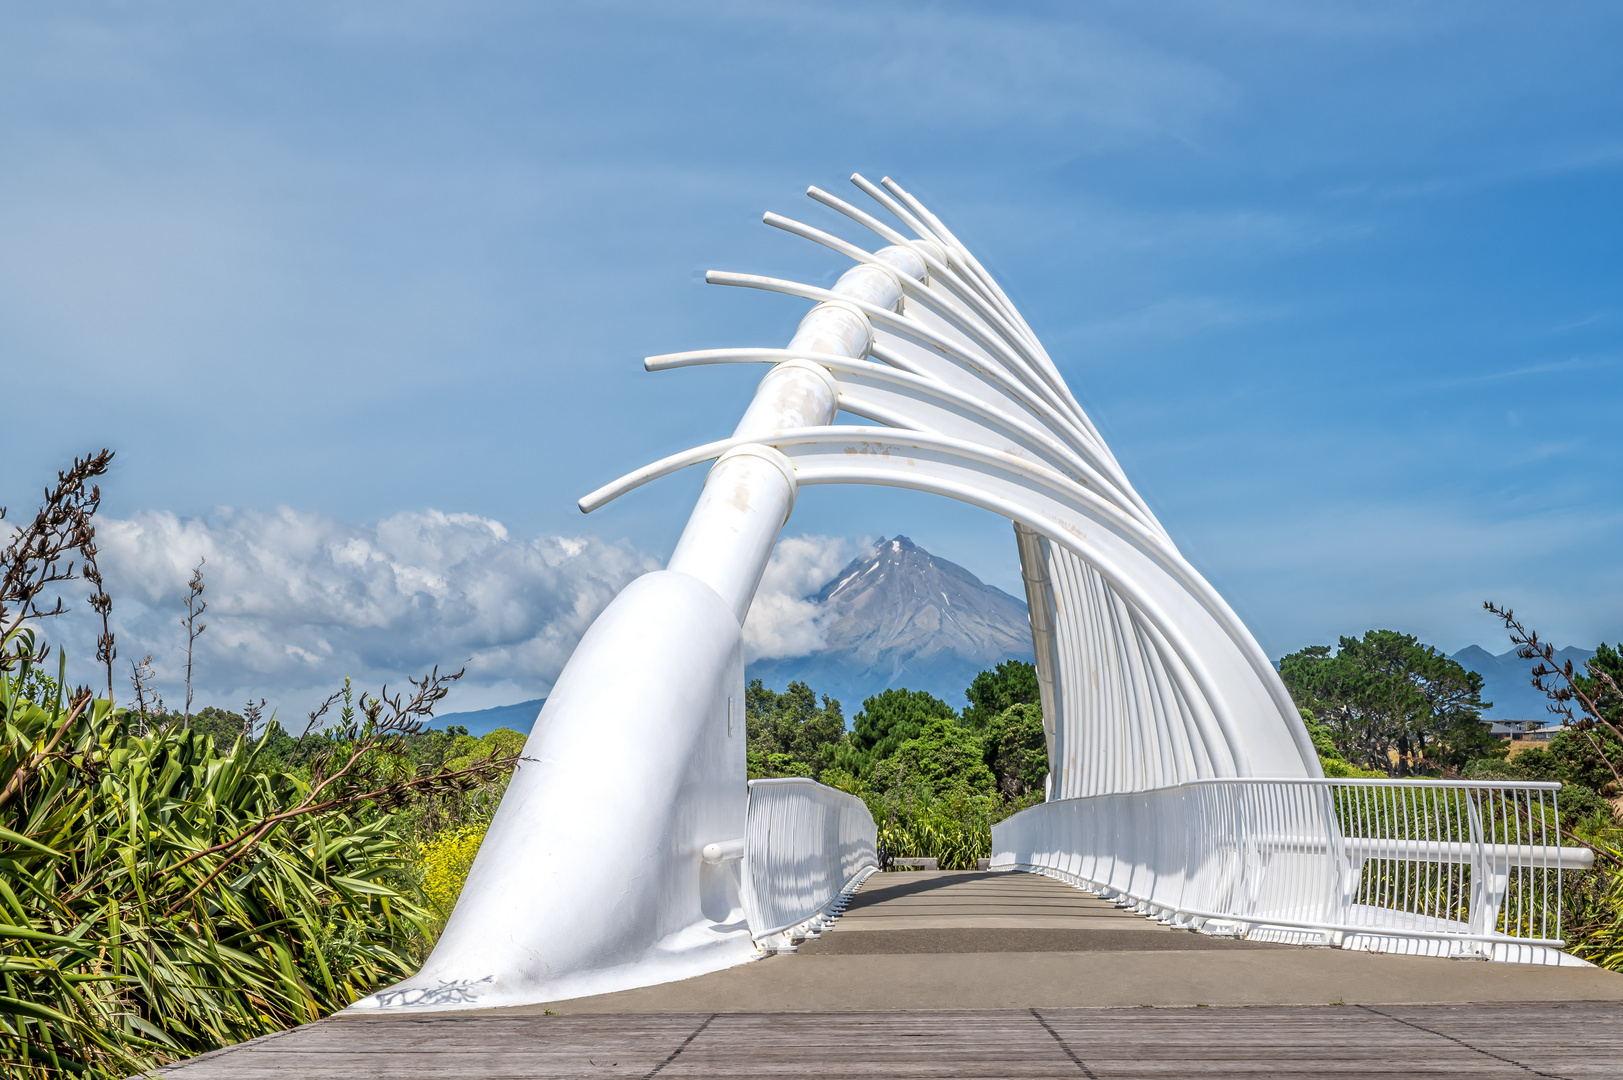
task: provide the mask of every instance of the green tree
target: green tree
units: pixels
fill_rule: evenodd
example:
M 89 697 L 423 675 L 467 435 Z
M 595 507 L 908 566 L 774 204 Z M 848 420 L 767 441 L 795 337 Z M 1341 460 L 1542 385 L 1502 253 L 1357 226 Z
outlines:
M 1040 705 L 1039 687 L 1035 666 L 1031 663 L 1019 660 L 1007 660 L 998 664 L 995 669 L 979 672 L 965 692 L 970 705 L 964 710 L 962 719 L 965 725 L 976 730 L 983 730 L 991 720 L 1014 705 Z
M 1503 752 L 1481 723 L 1481 711 L 1490 704 L 1481 700 L 1482 678 L 1411 635 L 1387 630 L 1371 630 L 1361 638 L 1342 637 L 1334 654 L 1330 646 L 1313 646 L 1282 658 L 1279 673 L 1300 709 L 1308 709 L 1331 730 L 1335 745 L 1348 759 L 1364 766 L 1404 774 L 1429 767 L 1460 768 L 1472 760 Z
M 1614 647 L 1601 642 L 1592 657 L 1586 662 L 1587 675 L 1575 675 L 1574 683 L 1596 706 L 1598 717 L 1614 727 L 1623 728 L 1623 675 L 1623 642 Z
M 1321 763 L 1328 761 L 1344 761 L 1345 759 L 1335 743 L 1333 735 L 1328 726 L 1319 721 L 1311 710 L 1299 707 L 1299 713 L 1307 729 Z
M 864 700 L 862 711 L 855 715 L 850 743 L 860 756 L 865 767 L 871 768 L 877 762 L 892 755 L 903 741 L 917 737 L 927 722 L 934 719 L 958 720 L 957 713 L 946 703 L 926 692 L 894 687 Z
M 840 703 L 826 694 L 820 697 L 806 682 L 792 681 L 781 694 L 765 687 L 760 679 L 748 682 L 745 698 L 745 720 L 747 752 L 752 776 L 803 776 L 815 778 L 833 765 L 845 732 L 845 723 Z
M 1299 713 L 1314 745 L 1324 776 L 1331 778 L 1359 778 L 1372 779 L 1383 778 L 1390 774 L 1386 770 L 1365 769 L 1348 762 L 1337 747 L 1329 727 L 1319 721 L 1309 709 L 1299 709 Z
M 1033 704 L 1014 704 L 994 716 L 986 725 L 983 736 L 984 760 L 994 777 L 997 790 L 1005 799 L 1017 800 L 1043 792 L 1049 764 L 1047 743 L 1040 706 Z
M 913 796 L 936 800 L 947 799 L 955 795 L 985 796 L 995 792 L 995 778 L 985 762 L 981 737 L 958 723 L 956 717 L 935 716 L 923 720 L 917 735 L 899 742 L 894 752 L 877 761 L 873 766 L 871 788 L 879 796 Z
M 521 753 L 527 741 L 527 735 L 502 726 L 481 737 L 464 734 L 455 736 L 443 764 L 454 771 L 468 768 L 476 763 L 496 758 L 513 758 Z M 412 758 L 408 744 L 406 756 Z
M 192 729 L 213 737 L 217 746 L 223 749 L 229 748 L 239 735 L 244 735 L 246 731 L 243 717 L 237 713 L 209 706 L 192 715 L 190 725 Z

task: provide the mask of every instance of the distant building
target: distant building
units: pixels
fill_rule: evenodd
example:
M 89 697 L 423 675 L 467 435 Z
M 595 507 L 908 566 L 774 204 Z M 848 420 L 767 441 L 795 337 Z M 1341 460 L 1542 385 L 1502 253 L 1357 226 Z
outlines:
M 1506 719 L 1488 719 L 1484 718 L 1481 722 L 1488 726 L 1491 735 L 1504 740 L 1518 740 L 1547 741 L 1563 727 L 1550 720 Z

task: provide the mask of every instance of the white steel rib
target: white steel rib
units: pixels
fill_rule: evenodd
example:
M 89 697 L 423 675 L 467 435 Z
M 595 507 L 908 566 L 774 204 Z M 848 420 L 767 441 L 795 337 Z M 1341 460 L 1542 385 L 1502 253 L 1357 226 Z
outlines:
M 822 366 L 836 383 L 838 409 L 889 428 L 799 428 L 718 441 L 652 464 L 581 499 L 585 511 L 656 477 L 751 443 L 770 445 L 792 462 L 798 484 L 868 483 L 936 492 L 1002 513 L 1034 538 L 1018 545 L 1027 582 L 1039 582 L 1031 607 L 1052 755 L 1050 795 L 1056 798 L 1153 788 L 1196 778 L 1256 775 L 1281 777 L 1321 775 L 1310 741 L 1272 665 L 1238 617 L 1177 550 L 1005 294 L 930 213 L 887 178 L 880 187 L 855 176 L 854 182 L 894 215 L 911 237 L 817 188 L 808 193 L 891 243 L 877 253 L 775 213 L 766 222 L 895 279 L 902 301 L 888 305 L 803 283 L 759 275 L 711 271 L 710 283 L 760 289 L 854 308 L 867 322 L 864 358 L 789 349 L 708 350 L 647 358 L 650 371 L 706 363 L 802 361 Z M 919 257 L 924 274 L 903 275 L 888 260 L 903 250 Z

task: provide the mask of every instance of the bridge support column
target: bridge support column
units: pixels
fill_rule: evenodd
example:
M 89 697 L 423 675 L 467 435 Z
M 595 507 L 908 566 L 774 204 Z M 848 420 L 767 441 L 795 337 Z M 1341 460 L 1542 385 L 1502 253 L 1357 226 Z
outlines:
M 738 861 L 703 857 L 745 833 L 747 804 L 741 626 L 797 491 L 794 469 L 782 452 L 761 443 L 747 443 L 718 459 L 666 570 L 643 576 L 618 595 L 583 637 L 550 694 L 453 913 L 433 953 L 418 975 L 353 1005 L 355 1010 L 474 1008 L 555 1000 L 673 981 L 759 957 L 741 906 Z M 922 280 L 926 266 L 915 250 L 896 246 L 842 276 L 833 291 L 840 296 L 811 309 L 789 345 L 790 350 L 862 358 L 872 342 L 867 316 L 844 296 L 895 311 L 903 302 L 902 273 Z M 831 424 L 838 404 L 838 386 L 827 370 L 805 359 L 789 359 L 769 370 L 738 427 L 739 437 L 765 439 L 782 430 Z M 601 774 L 611 766 L 618 789 L 612 801 L 601 799 Z

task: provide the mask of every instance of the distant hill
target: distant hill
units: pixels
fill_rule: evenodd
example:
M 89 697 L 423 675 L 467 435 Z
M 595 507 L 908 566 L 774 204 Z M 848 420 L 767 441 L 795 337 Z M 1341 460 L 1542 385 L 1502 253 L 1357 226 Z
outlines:
M 503 727 L 525 734 L 530 732 L 540 710 L 546 699 L 542 698 L 515 704 L 474 711 L 450 713 L 434 717 L 429 726 L 442 731 L 455 724 L 465 727 L 470 735 L 481 736 Z
M 1021 600 L 985 583 L 960 566 L 930 554 L 903 535 L 878 541 L 873 549 L 855 559 L 809 599 L 823 608 L 827 615 L 825 648 L 807 656 L 750 663 L 747 674 L 778 690 L 796 678 L 841 701 L 848 718 L 856 713 L 865 698 L 891 686 L 930 691 L 957 709 L 965 705 L 964 690 L 977 673 L 1009 657 L 1030 660 L 1033 654 L 1026 606 Z
M 848 719 L 860 709 L 863 699 L 885 688 L 902 686 L 929 691 L 956 708 L 964 707 L 964 690 L 976 673 L 1008 658 L 1033 658 L 1026 607 L 1022 601 L 981 581 L 962 567 L 933 555 L 904 536 L 879 540 L 874 548 L 851 562 L 809 599 L 824 607 L 830 617 L 823 650 L 797 658 L 762 660 L 749 664 L 747 675 L 780 690 L 791 680 L 801 680 L 841 701 Z M 1495 719 L 1548 719 L 1547 697 L 1531 687 L 1528 674 L 1534 662 L 1519 659 L 1513 649 L 1496 655 L 1474 644 L 1453 654 L 1452 659 L 1484 676 L 1483 699 L 1493 703 L 1484 716 Z M 439 729 L 458 724 L 481 736 L 502 726 L 528 734 L 546 698 L 511 705 L 437 716 L 430 725 Z M 1594 651 L 1570 646 L 1557 652 L 1558 661 L 1570 660 L 1581 670 Z
M 1482 647 L 1473 645 L 1459 651 L 1451 657 L 1468 670 L 1477 671 L 1484 679 L 1483 699 L 1493 704 L 1483 715 L 1488 718 L 1504 719 L 1555 720 L 1547 709 L 1549 697 L 1530 686 L 1530 672 L 1535 662 L 1518 658 L 1514 649 L 1498 655 L 1492 654 Z M 1583 672 L 1583 664 L 1595 654 L 1593 650 L 1568 647 L 1556 653 L 1557 662 L 1564 662 L 1570 659 L 1579 672 Z

